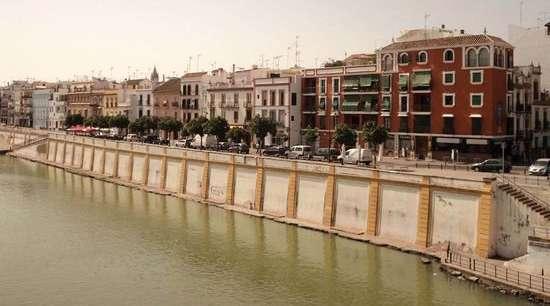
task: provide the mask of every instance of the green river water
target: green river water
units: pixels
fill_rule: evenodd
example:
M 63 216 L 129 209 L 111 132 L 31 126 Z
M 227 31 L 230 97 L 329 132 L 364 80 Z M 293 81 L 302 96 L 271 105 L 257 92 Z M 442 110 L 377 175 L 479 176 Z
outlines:
M 466 281 L 461 281 L 440 272 L 437 264 L 423 265 L 416 256 L 341 238 L 326 234 L 227 211 L 179 199 L 151 194 L 68 173 L 62 170 L 0 155 L 0 305 L 501 305 L 529 305 L 525 299 L 499 295 Z

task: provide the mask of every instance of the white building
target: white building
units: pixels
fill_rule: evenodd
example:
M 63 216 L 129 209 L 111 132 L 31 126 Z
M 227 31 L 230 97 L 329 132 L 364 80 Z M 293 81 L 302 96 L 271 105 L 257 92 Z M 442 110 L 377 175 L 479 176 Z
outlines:
M 128 117 L 130 121 L 146 116 L 150 117 L 153 115 L 154 97 L 152 93 L 153 89 L 153 82 L 146 79 L 138 79 L 134 80 L 127 80 L 122 84 L 121 99 L 123 105 L 128 107 Z
M 32 116 L 33 128 L 38 129 L 48 129 L 49 108 L 49 102 L 52 95 L 53 89 L 47 88 L 38 88 L 32 91 Z
M 226 74 L 218 70 L 219 75 L 212 75 L 216 79 L 210 82 L 209 88 L 207 89 L 208 97 L 208 114 L 209 118 L 220 117 L 225 118 L 231 127 L 245 127 L 252 118 L 253 114 L 253 102 L 254 80 L 260 78 L 265 78 L 269 76 L 270 70 L 263 68 L 253 68 L 249 70 L 243 70 L 231 73 L 228 77 L 225 77 Z
M 59 89 L 51 95 L 51 98 L 48 102 L 48 130 L 60 130 L 64 129 L 67 109 L 66 100 L 66 95 L 65 95 L 68 91 L 68 89 Z
M 211 83 L 212 76 L 205 72 L 196 72 L 192 73 L 188 73 L 183 76 L 181 80 L 182 103 L 183 115 L 182 121 L 184 124 L 200 116 L 207 117 L 208 113 L 207 97 L 208 95 L 207 91 Z
M 543 72 L 550 71 L 550 22 L 543 26 L 530 28 L 526 28 L 514 25 L 509 25 L 509 37 L 508 41 L 515 46 L 515 65 L 522 66 L 526 66 L 531 64 L 538 65 L 540 64 Z M 550 90 L 550 76 L 544 76 L 543 74 L 541 81 L 541 89 Z
M 301 143 L 301 115 L 300 111 L 301 83 L 301 76 L 290 76 L 288 77 L 283 77 L 263 78 L 254 80 L 254 113 L 263 117 L 268 117 L 279 123 L 279 129 L 277 135 L 269 135 L 264 142 L 268 145 L 275 144 L 296 145 Z

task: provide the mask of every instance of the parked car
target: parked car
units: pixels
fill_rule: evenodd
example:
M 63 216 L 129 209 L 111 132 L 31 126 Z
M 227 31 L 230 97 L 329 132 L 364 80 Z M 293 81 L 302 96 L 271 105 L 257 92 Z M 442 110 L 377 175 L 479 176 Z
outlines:
M 149 144 L 160 144 L 161 142 L 161 141 L 158 136 L 154 135 L 148 135 L 144 137 L 143 142 Z
M 528 169 L 528 173 L 529 175 L 538 176 L 549 176 L 550 174 L 550 159 L 538 159 L 536 162 L 531 165 Z
M 250 149 L 248 145 L 243 143 L 234 143 L 236 144 L 231 144 L 228 148 L 228 152 L 242 154 L 249 154 L 249 151 Z
M 174 142 L 174 146 L 176 147 L 183 148 L 189 148 L 191 144 L 192 140 L 193 139 L 179 139 Z
M 311 146 L 303 145 L 298 145 L 300 146 L 295 146 L 291 147 L 289 151 L 287 153 L 287 157 L 290 159 L 311 159 L 313 155 L 313 151 Z
M 334 148 L 319 148 L 315 154 L 314 153 L 313 159 L 316 160 L 331 161 L 337 159 L 339 153 L 338 149 Z
M 123 139 L 129 142 L 138 142 L 140 141 L 140 137 L 138 135 L 134 134 L 129 134 Z
M 338 156 L 337 159 L 341 164 L 349 164 L 362 165 L 369 166 L 372 162 L 372 151 L 365 149 L 349 149 Z
M 271 146 L 266 148 L 265 148 L 263 152 L 263 155 L 268 156 L 282 157 L 285 156 L 287 151 L 289 150 L 288 147 L 282 146 Z
M 230 145 L 230 143 L 226 142 L 219 142 L 216 149 L 219 151 L 227 151 L 229 149 Z
M 502 171 L 503 167 L 502 160 L 500 159 L 489 159 L 482 162 L 471 165 L 471 169 L 475 171 L 482 172 L 497 172 Z M 510 163 L 509 162 L 505 162 L 504 167 L 504 171 L 505 173 L 509 173 L 511 171 L 512 167 Z
M 202 147 L 205 148 L 214 148 L 217 144 L 217 137 L 214 135 L 204 135 L 202 138 Z M 201 148 L 201 137 L 200 135 L 196 135 L 193 139 L 191 146 L 192 148 L 199 149 Z

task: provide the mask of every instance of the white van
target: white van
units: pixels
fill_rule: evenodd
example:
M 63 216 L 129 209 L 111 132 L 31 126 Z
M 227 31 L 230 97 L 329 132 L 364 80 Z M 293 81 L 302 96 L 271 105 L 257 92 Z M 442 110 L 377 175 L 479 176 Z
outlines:
M 354 148 L 356 149 L 351 149 L 344 152 L 337 158 L 340 163 L 343 164 L 354 164 L 359 165 L 361 164 L 367 166 L 371 164 L 372 160 L 372 153 L 370 150 L 364 149 L 358 149 Z M 361 156 L 359 156 L 359 150 L 361 150 Z
M 217 143 L 217 137 L 214 135 L 204 135 L 202 138 L 202 146 L 205 148 L 212 148 L 216 147 Z M 191 148 L 200 149 L 201 147 L 201 137 L 200 135 L 196 135 L 191 143 Z
M 539 159 L 533 164 L 529 167 L 528 172 L 529 175 L 538 176 L 548 176 L 550 173 L 550 159 Z
M 290 159 L 310 159 L 313 155 L 313 151 L 311 146 L 303 145 L 297 145 L 299 146 L 294 146 L 290 148 L 290 149 L 287 153 L 287 157 Z

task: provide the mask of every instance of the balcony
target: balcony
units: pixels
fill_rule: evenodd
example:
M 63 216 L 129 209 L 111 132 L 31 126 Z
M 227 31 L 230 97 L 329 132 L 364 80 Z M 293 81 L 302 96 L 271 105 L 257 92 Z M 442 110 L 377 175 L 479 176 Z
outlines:
M 317 112 L 316 111 L 316 105 L 311 103 L 307 103 L 309 104 L 303 104 L 302 108 L 302 112 L 311 113 Z
M 307 95 L 316 94 L 317 92 L 317 88 L 314 86 L 307 86 L 309 87 L 304 87 L 303 90 L 303 94 Z
M 431 100 L 429 95 L 415 95 L 414 98 L 413 106 L 412 110 L 413 112 L 430 113 L 431 111 Z

